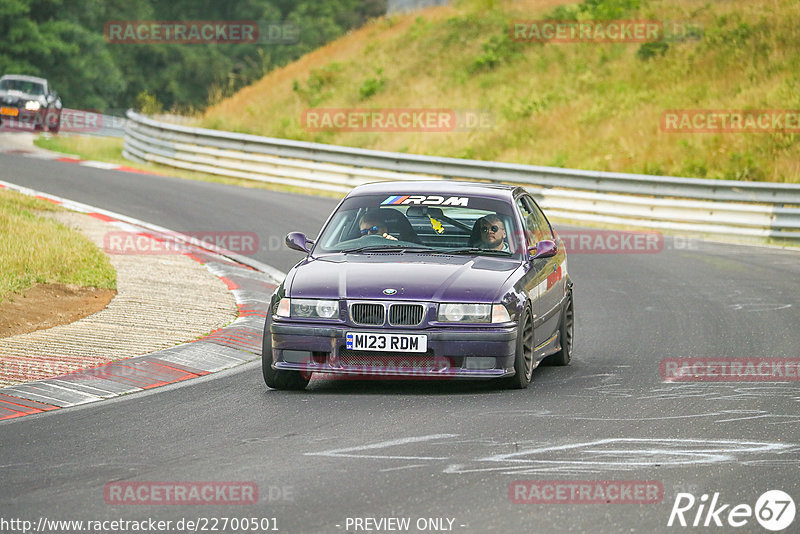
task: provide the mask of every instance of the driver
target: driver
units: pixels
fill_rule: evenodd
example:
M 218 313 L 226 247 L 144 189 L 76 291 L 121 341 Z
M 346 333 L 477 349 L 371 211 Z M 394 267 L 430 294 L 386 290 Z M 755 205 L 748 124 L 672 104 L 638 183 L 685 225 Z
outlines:
M 362 216 L 359 223 L 361 236 L 372 235 L 378 235 L 388 240 L 397 240 L 397 238 L 388 233 L 388 230 L 385 222 L 374 212 L 368 212 Z
M 485 215 L 479 220 L 480 236 L 480 247 L 484 249 L 497 250 L 509 252 L 510 250 L 508 244 L 505 240 L 506 236 L 506 232 L 502 220 L 496 215 Z

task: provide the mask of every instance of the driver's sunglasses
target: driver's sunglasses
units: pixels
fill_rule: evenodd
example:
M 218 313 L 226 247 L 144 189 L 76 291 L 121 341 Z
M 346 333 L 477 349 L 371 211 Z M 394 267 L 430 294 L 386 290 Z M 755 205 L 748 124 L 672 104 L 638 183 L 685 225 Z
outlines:
M 488 233 L 490 231 L 494 233 L 498 232 L 500 228 L 498 225 L 494 225 L 490 226 L 482 226 L 480 230 L 484 233 Z
M 360 230 L 360 235 L 363 236 L 369 234 L 378 233 L 380 228 L 376 225 L 369 228 Z

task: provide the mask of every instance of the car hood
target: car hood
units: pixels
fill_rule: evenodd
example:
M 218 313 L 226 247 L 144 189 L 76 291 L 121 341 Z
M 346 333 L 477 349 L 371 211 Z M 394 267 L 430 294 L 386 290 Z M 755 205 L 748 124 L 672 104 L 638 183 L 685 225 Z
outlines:
M 468 302 L 495 302 L 499 300 L 504 283 L 520 265 L 520 261 L 508 258 L 406 254 L 343 254 L 307 259 L 294 268 L 287 290 L 290 297 L 301 298 L 358 299 Z M 385 289 L 396 290 L 395 294 L 384 294 Z

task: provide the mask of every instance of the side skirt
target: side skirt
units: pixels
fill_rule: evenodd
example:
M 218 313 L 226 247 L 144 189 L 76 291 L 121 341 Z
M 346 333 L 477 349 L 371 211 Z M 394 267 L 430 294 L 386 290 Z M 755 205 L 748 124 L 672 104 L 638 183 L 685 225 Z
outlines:
M 555 331 L 557 332 L 550 338 L 539 346 L 534 349 L 534 357 L 537 366 L 544 358 L 561 350 L 559 335 L 559 331 Z

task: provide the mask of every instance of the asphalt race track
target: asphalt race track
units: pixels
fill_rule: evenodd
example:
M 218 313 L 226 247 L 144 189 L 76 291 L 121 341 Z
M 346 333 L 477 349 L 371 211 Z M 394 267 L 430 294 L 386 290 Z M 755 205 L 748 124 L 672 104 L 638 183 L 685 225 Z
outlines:
M 731 505 L 718 516 L 724 523 L 734 505 L 755 503 L 766 490 L 783 490 L 800 504 L 800 385 L 795 381 L 729 382 L 667 382 L 661 379 L 660 362 L 673 357 L 754 358 L 800 358 L 800 252 L 665 238 L 663 252 L 652 254 L 570 254 L 569 271 L 576 285 L 577 345 L 572 366 L 538 368 L 528 391 L 503 391 L 486 382 L 365 381 L 314 379 L 305 393 L 267 391 L 257 363 L 145 393 L 0 423 L 0 517 L 37 521 L 128 519 L 273 518 L 280 532 L 388 532 L 363 519 L 410 518 L 410 532 L 660 532 L 704 530 L 667 525 L 678 493 L 718 495 L 718 503 Z M 1 154 L 0 179 L 128 215 L 178 231 L 254 231 L 262 244 L 256 259 L 285 271 L 302 256 L 280 245 L 291 229 L 315 235 L 337 201 L 333 200 L 82 167 L 73 164 Z M 119 481 L 148 482 L 205 481 L 256 483 L 260 498 L 256 505 L 107 505 L 103 487 Z M 653 504 L 511 503 L 508 485 L 516 481 L 655 481 L 664 487 L 661 502 Z M 741 528 L 711 527 L 712 532 L 766 532 L 752 516 Z M 690 524 L 698 513 L 698 503 L 684 515 Z M 798 532 L 799 518 L 784 532 Z

